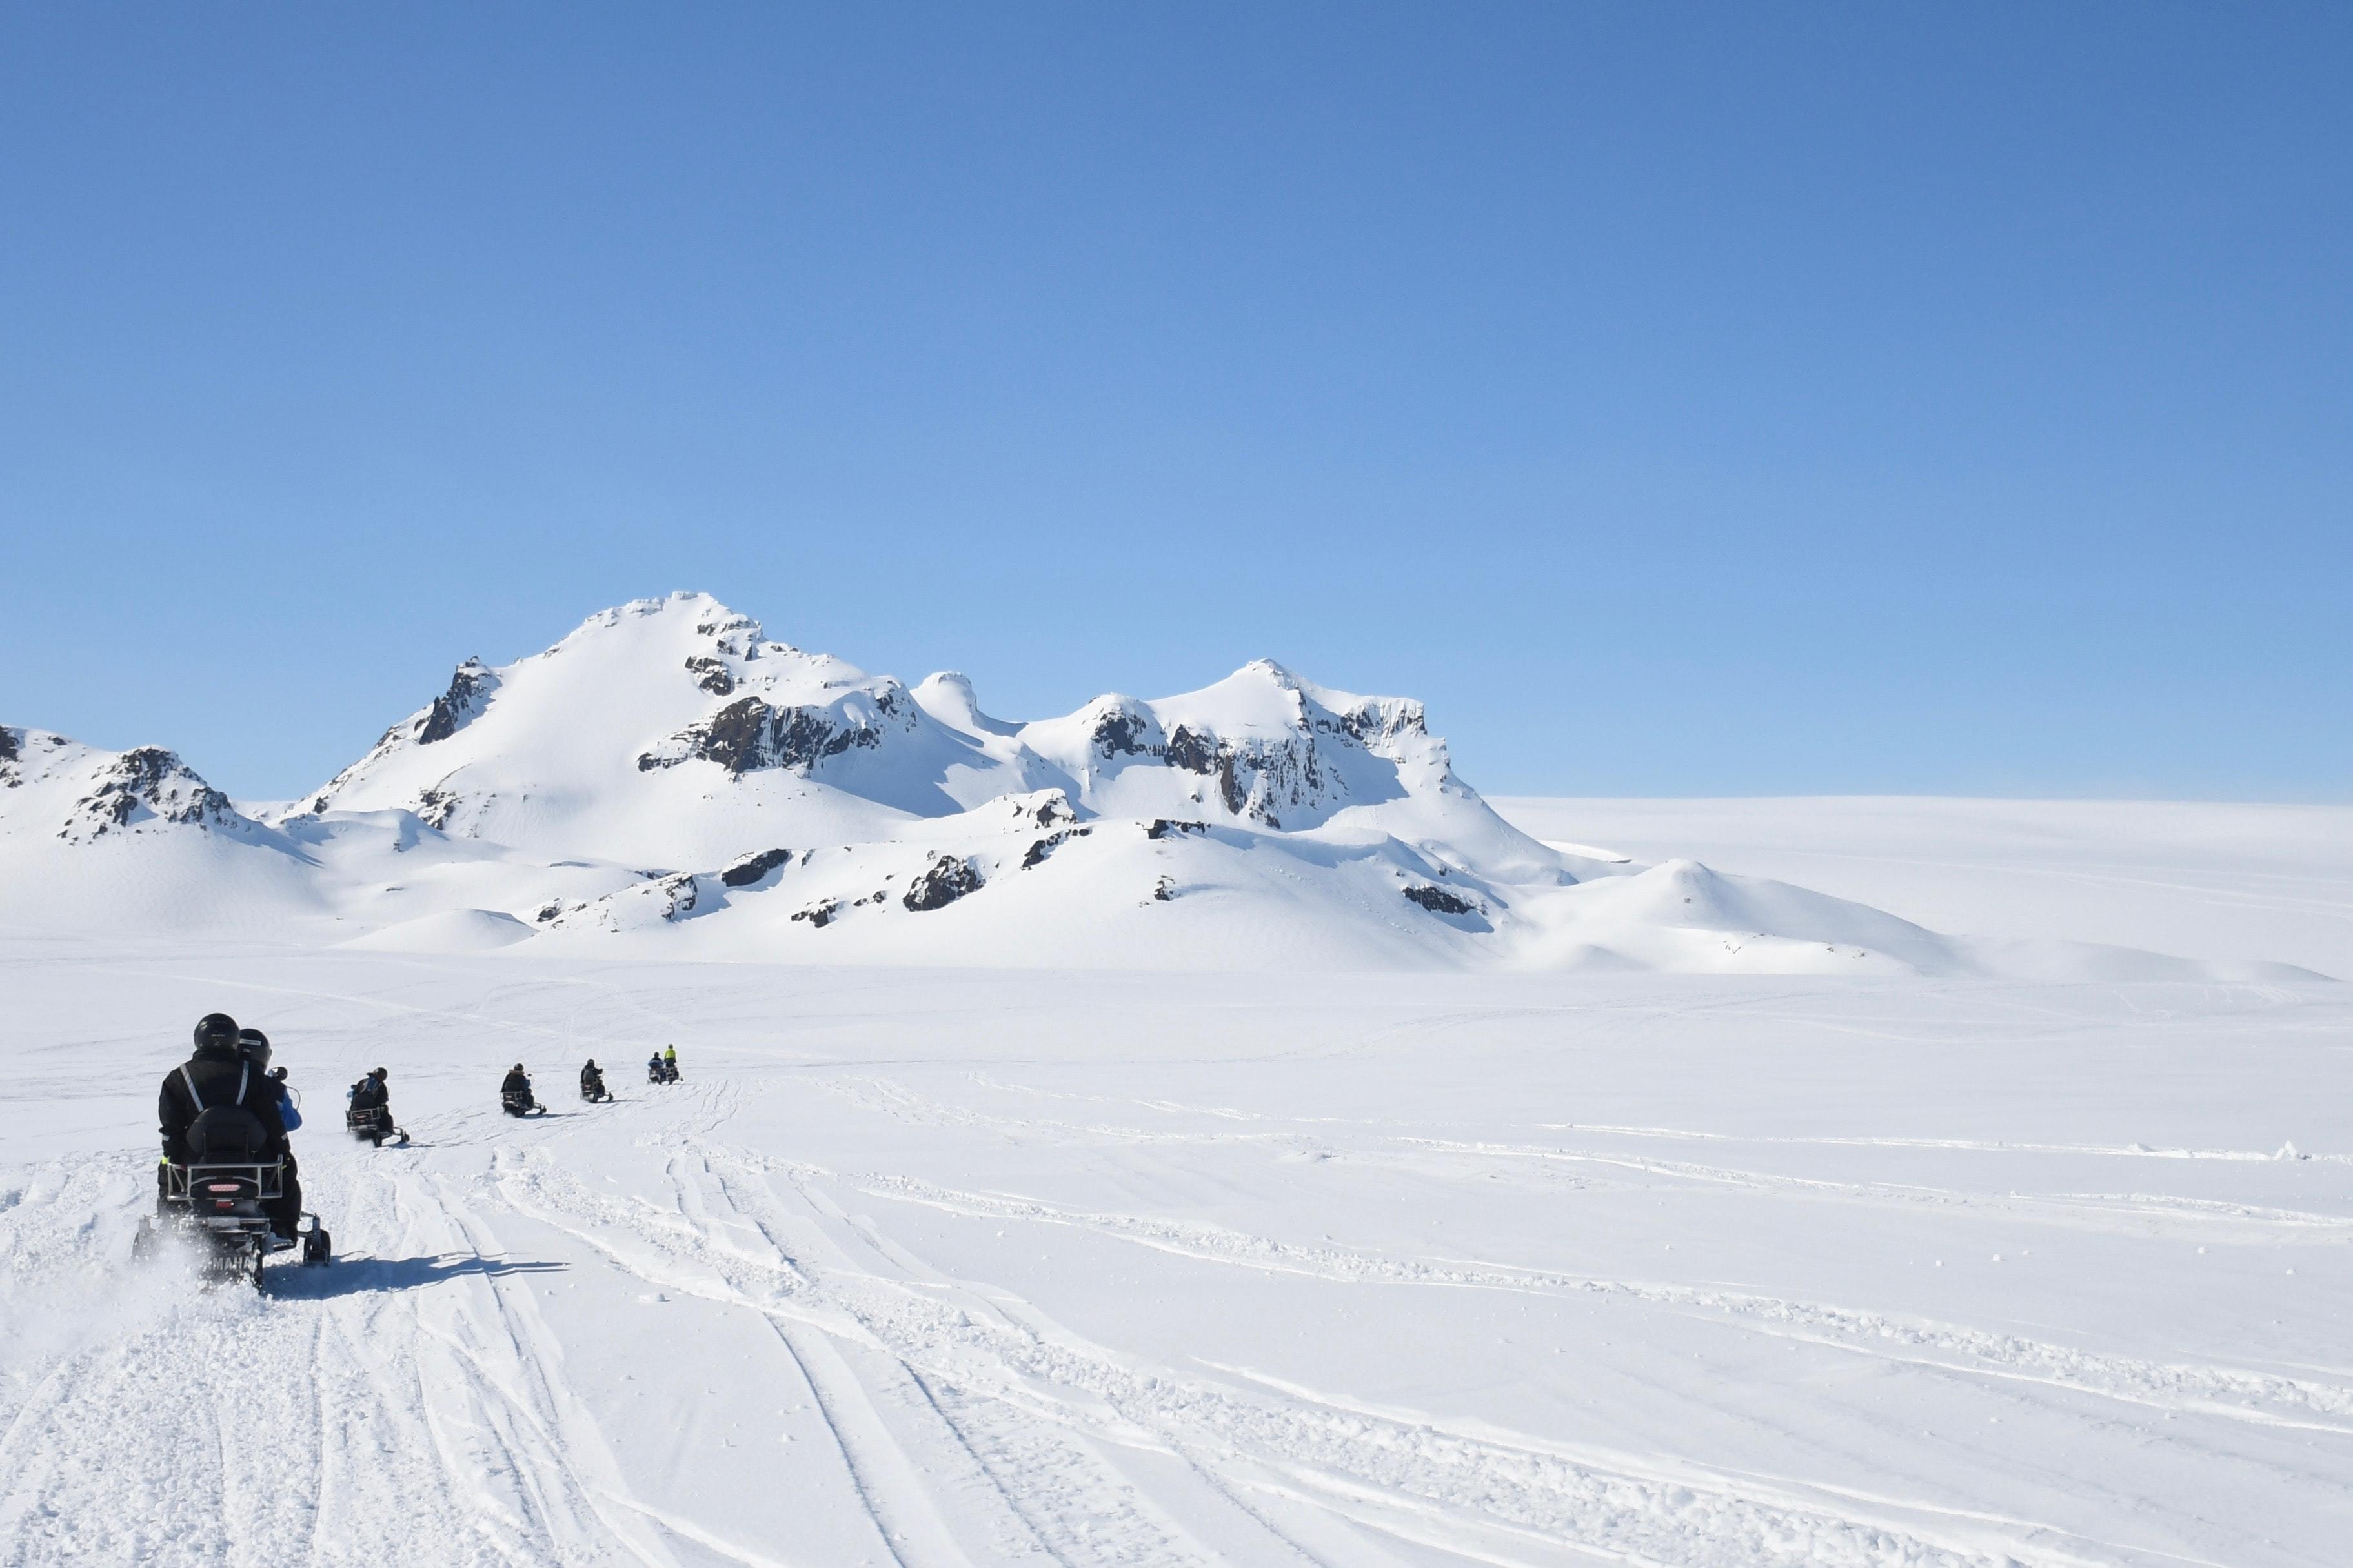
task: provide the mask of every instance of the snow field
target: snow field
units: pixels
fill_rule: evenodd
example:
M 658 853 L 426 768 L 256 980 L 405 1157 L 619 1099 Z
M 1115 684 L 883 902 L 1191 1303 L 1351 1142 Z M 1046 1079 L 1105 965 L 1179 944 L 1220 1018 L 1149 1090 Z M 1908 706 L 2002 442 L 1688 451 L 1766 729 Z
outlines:
M 2341 1307 L 2353 1279 L 2353 1146 L 2342 1134 L 2353 1009 L 2337 986 L 1661 975 L 1227 975 L 807 968 L 96 944 L 63 939 L 0 947 L 13 1006 L 0 1199 L 0 1563 L 1068 1563 L 2232 1564 L 2333 1564 L 2353 1522 L 2353 1354 Z M 274 1264 L 266 1300 L 127 1258 L 150 1195 L 148 1110 L 189 1019 L 216 1005 L 269 1029 L 311 1109 L 297 1149 L 345 1260 L 322 1272 Z M 340 1085 L 385 1064 L 410 1148 L 375 1151 L 341 1137 Z M 554 1113 L 521 1123 L 496 1113 L 497 1076 L 521 1058 Z M 572 1079 L 593 1053 L 619 1100 L 584 1107 Z M 646 1086 L 644 1056 L 675 1040 L 686 1081 Z

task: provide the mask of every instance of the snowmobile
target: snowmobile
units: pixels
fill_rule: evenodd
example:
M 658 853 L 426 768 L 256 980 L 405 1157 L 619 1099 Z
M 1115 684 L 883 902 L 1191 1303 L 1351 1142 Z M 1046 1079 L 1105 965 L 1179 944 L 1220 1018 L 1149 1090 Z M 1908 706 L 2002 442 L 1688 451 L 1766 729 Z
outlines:
M 394 1124 L 387 1106 L 370 1106 L 346 1110 L 346 1130 L 356 1139 L 366 1141 L 380 1148 L 389 1140 L 397 1146 L 410 1142 L 407 1132 Z
M 395 1125 L 389 1109 L 385 1069 L 379 1068 L 353 1085 L 348 1094 L 349 1105 L 346 1115 L 346 1127 L 351 1135 L 380 1148 L 388 1140 L 406 1145 L 410 1135 Z
M 185 1138 L 192 1157 L 185 1163 L 166 1163 L 163 1201 L 174 1219 L 205 1244 L 204 1272 L 210 1279 L 248 1278 L 257 1290 L 262 1289 L 264 1262 L 272 1253 L 300 1247 L 303 1266 L 319 1267 L 332 1262 L 332 1239 L 318 1215 L 305 1211 L 291 1240 L 273 1233 L 265 1205 L 283 1194 L 283 1159 L 265 1156 L 269 1138 L 258 1118 L 239 1105 L 207 1109 L 191 1125 Z M 134 1242 L 134 1256 L 153 1251 L 160 1230 L 151 1223 Z
M 611 1100 L 613 1097 L 606 1085 L 601 1071 L 590 1068 L 583 1071 L 580 1086 L 581 1095 L 584 1100 L 593 1103 Z
M 675 1065 L 659 1057 L 649 1058 L 648 1066 L 649 1082 L 652 1084 L 668 1084 L 679 1081 L 679 1071 Z
M 546 1113 L 546 1107 L 537 1102 L 530 1090 L 524 1089 L 502 1090 L 501 1095 L 502 1108 L 506 1114 L 517 1117 Z

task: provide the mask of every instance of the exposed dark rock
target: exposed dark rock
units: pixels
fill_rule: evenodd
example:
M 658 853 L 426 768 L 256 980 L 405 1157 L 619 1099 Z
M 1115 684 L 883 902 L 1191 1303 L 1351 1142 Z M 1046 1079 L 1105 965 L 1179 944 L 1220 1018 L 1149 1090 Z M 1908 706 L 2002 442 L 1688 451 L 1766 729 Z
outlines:
M 789 863 L 795 852 L 787 848 L 773 848 L 742 857 L 721 872 L 721 882 L 729 888 L 745 887 L 761 881 L 780 866 Z
M 672 752 L 642 753 L 636 762 L 640 772 L 667 767 L 695 758 L 717 763 L 734 777 L 765 767 L 807 770 L 820 761 L 856 747 L 873 748 L 881 743 L 882 731 L 855 717 L 839 723 L 828 709 L 800 706 L 775 708 L 757 697 L 746 696 L 671 739 Z
M 797 911 L 790 917 L 794 921 L 807 921 L 815 928 L 821 928 L 831 922 L 837 916 L 840 908 L 839 900 L 828 899 Z
M 1206 834 L 1208 829 L 1205 822 L 1161 818 L 1153 820 L 1147 826 L 1147 838 L 1154 840 L 1163 840 L 1175 835 L 1188 834 Z
M 417 726 L 416 738 L 419 744 L 431 744 L 448 738 L 482 710 L 498 684 L 498 679 L 477 658 L 470 658 L 458 668 L 448 689 L 436 700 Z
M 421 792 L 412 808 L 420 820 L 438 830 L 445 830 L 463 801 L 459 795 L 437 785 Z M 325 798 L 322 795 L 317 809 L 323 809 Z
M 76 816 L 58 836 L 73 839 L 78 826 L 92 838 L 130 825 L 134 813 L 142 807 L 163 822 L 206 829 L 229 826 L 239 820 L 227 796 L 190 771 L 172 751 L 142 746 L 121 754 L 102 775 L 97 788 L 76 803 Z
M 919 912 L 939 909 L 981 889 L 984 880 L 967 859 L 935 853 L 928 868 L 913 880 L 902 901 L 907 910 Z
M 1040 864 L 1060 846 L 1072 838 L 1088 836 L 1092 831 L 1092 827 L 1081 826 L 1062 830 L 1036 840 L 1026 853 L 1020 866 L 1023 870 L 1032 868 Z
M 700 887 L 693 874 L 681 872 L 668 877 L 657 884 L 658 890 L 667 896 L 668 901 L 660 913 L 665 921 L 675 921 L 691 914 L 697 909 L 700 900 Z
M 1476 912 L 1476 906 L 1453 893 L 1433 886 L 1417 885 L 1403 889 L 1403 896 L 1409 900 L 1434 913 L 1451 915 L 1467 915 Z
M 550 901 L 540 908 L 533 916 L 535 923 L 545 923 L 557 918 L 564 910 L 564 906 L 558 901 Z
M 0 762 L 13 762 L 20 756 L 18 733 L 15 729 L 0 725 Z
M 1153 895 L 1155 901 L 1173 901 L 1176 896 L 1176 883 L 1171 876 L 1163 875 L 1157 879 Z
M 1036 825 L 1042 827 L 1051 826 L 1058 823 L 1068 823 L 1076 821 L 1076 814 L 1061 792 L 1057 790 L 1047 793 L 1048 796 L 1039 804 L 1033 815 Z
M 1091 746 L 1105 760 L 1120 755 L 1143 754 L 1152 750 L 1151 732 L 1153 722 L 1147 716 L 1121 703 L 1114 703 L 1098 717 L 1090 736 Z
M 721 658 L 701 655 L 689 657 L 684 662 L 684 668 L 697 676 L 697 684 L 702 689 L 715 695 L 725 696 L 735 690 L 735 679 L 728 667 Z
M 1203 733 L 1198 734 L 1181 723 L 1170 735 L 1164 755 L 1168 765 L 1205 775 L 1216 772 L 1219 764 L 1220 748 L 1215 736 Z

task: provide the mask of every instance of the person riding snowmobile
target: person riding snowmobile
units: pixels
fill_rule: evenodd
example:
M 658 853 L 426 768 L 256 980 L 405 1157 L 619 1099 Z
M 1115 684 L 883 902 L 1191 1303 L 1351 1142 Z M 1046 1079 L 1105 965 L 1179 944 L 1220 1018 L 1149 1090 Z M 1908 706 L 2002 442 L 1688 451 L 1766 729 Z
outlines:
M 521 1117 L 537 1107 L 530 1079 L 522 1063 L 516 1063 L 502 1081 L 501 1092 L 502 1105 L 508 1113 Z
M 673 1082 L 678 1081 L 678 1058 L 675 1044 L 666 1045 L 662 1054 L 666 1079 Z
M 388 1110 L 388 1075 L 385 1068 L 378 1067 L 354 1083 L 348 1091 L 349 1110 Z
M 158 1213 L 167 1212 L 164 1198 L 167 1178 L 164 1166 L 190 1163 L 193 1153 L 186 1142 L 187 1131 L 204 1110 L 229 1107 L 243 1107 L 261 1124 L 266 1139 L 262 1158 L 284 1161 L 280 1195 L 267 1204 L 272 1231 L 290 1242 L 301 1212 L 298 1174 L 288 1146 L 280 1107 L 284 1100 L 284 1089 L 241 1054 L 239 1027 L 231 1016 L 215 1012 L 199 1020 L 194 1030 L 194 1051 L 189 1059 L 164 1077 L 159 1092 L 158 1117 L 164 1164 L 158 1171 Z
M 592 1100 L 608 1098 L 602 1072 L 592 1057 L 586 1061 L 580 1073 L 580 1088 L 583 1098 Z

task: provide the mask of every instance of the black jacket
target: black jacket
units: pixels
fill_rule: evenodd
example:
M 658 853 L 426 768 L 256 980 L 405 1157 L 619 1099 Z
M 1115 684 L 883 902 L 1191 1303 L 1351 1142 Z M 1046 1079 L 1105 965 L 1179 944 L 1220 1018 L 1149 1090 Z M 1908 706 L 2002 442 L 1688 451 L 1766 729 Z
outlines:
M 197 1051 L 183 1068 L 176 1068 L 164 1079 L 159 1096 L 159 1130 L 165 1157 L 178 1163 L 188 1158 L 185 1134 L 201 1110 L 242 1104 L 260 1121 L 269 1138 L 269 1154 L 279 1157 L 287 1152 L 287 1140 L 280 1110 L 278 1085 L 261 1070 L 248 1067 L 232 1047 Z M 190 1098 L 191 1080 L 201 1106 Z
M 520 1093 L 529 1095 L 531 1089 L 531 1084 L 528 1075 L 519 1072 L 510 1072 L 504 1079 L 501 1088 L 501 1096 Z

